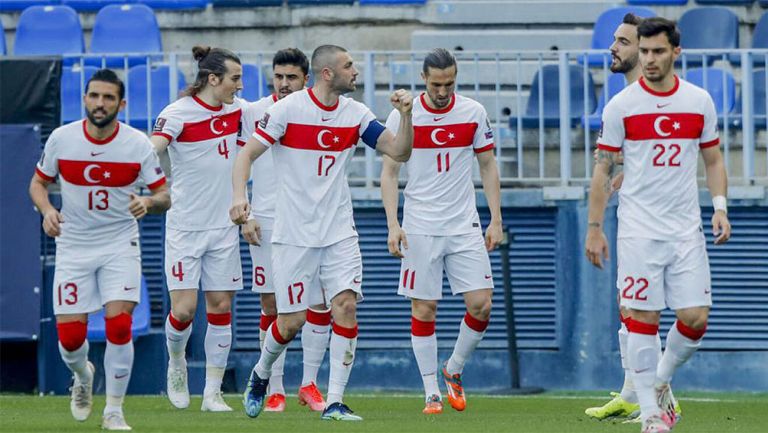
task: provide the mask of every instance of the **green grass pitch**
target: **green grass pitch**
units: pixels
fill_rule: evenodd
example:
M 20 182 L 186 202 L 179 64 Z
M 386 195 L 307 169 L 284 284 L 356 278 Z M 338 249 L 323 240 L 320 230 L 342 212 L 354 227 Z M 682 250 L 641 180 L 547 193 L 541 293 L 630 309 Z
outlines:
M 461 414 L 448 407 L 442 415 L 430 416 L 421 415 L 423 401 L 420 395 L 351 393 L 345 400 L 365 420 L 361 423 L 345 423 L 321 421 L 318 414 L 298 405 L 294 396 L 289 396 L 286 413 L 264 413 L 256 419 L 250 419 L 243 413 L 239 395 L 227 395 L 226 400 L 236 411 L 232 413 L 200 413 L 200 396 L 193 397 L 189 410 L 176 410 L 163 396 L 127 396 L 125 406 L 126 419 L 135 432 L 191 433 L 202 432 L 238 432 L 301 433 L 342 432 L 380 433 L 479 432 L 486 433 L 509 432 L 527 433 L 550 432 L 595 432 L 636 433 L 640 431 L 639 424 L 622 424 L 620 420 L 596 421 L 587 418 L 583 412 L 586 407 L 601 404 L 608 400 L 604 395 L 595 393 L 552 392 L 535 396 L 515 397 L 468 395 L 468 409 Z M 684 420 L 674 429 L 675 433 L 735 432 L 768 433 L 768 394 L 680 394 Z M 96 396 L 93 415 L 85 422 L 79 423 L 70 418 L 68 397 L 17 395 L 0 395 L 0 432 L 100 432 L 100 417 L 104 404 L 104 396 Z

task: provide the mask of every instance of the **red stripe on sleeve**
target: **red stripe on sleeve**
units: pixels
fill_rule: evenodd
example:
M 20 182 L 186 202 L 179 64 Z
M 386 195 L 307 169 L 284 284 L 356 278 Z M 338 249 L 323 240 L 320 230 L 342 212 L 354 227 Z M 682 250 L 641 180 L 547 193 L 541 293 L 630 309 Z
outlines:
M 257 134 L 267 141 L 268 143 L 273 144 L 274 144 L 276 140 L 270 136 L 265 132 L 260 129 L 256 129 L 255 134 Z
M 51 182 L 55 182 L 55 178 L 47 175 L 41 171 L 38 167 L 35 167 L 35 171 L 37 174 L 39 176 L 46 181 Z
M 163 177 L 151 184 L 147 185 L 147 187 L 151 190 L 157 189 L 158 188 L 166 184 L 167 181 L 165 177 Z
M 492 143 L 488 145 L 480 148 L 475 148 L 474 151 L 477 154 L 492 150 L 495 148 L 495 145 L 496 144 Z
M 717 138 L 713 140 L 708 142 L 700 143 L 700 149 L 702 149 L 717 146 L 719 145 L 719 138 Z
M 155 132 L 151 135 L 154 136 L 160 136 L 166 138 L 169 142 L 173 140 L 173 137 L 170 135 L 166 133 L 160 132 Z
M 601 143 L 597 144 L 598 149 L 611 152 L 618 152 L 622 149 L 619 147 L 617 147 Z

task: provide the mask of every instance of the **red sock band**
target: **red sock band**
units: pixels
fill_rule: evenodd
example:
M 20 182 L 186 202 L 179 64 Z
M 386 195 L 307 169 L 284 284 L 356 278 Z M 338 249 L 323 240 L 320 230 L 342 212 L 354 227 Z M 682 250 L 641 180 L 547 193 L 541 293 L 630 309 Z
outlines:
M 336 323 L 333 323 L 332 328 L 334 333 L 338 335 L 350 339 L 355 339 L 358 335 L 358 325 L 356 324 L 353 328 L 349 328 L 341 326 Z
M 413 336 L 423 337 L 427 337 L 435 334 L 435 322 L 433 321 L 429 322 L 420 320 L 414 317 L 411 317 L 411 332 Z
M 320 326 L 326 326 L 330 325 L 331 319 L 331 314 L 330 310 L 325 312 L 319 312 L 309 309 L 308 308 L 306 315 L 306 319 L 309 323 Z
M 207 313 L 207 320 L 209 324 L 219 326 L 227 326 L 231 324 L 231 311 L 226 313 L 219 313 L 221 314 L 213 313 Z
M 270 325 L 277 319 L 277 315 L 267 315 L 261 314 L 260 319 L 260 330 L 264 331 L 266 332 L 269 328 Z
M 131 341 L 132 335 L 131 329 L 132 323 L 132 316 L 126 313 L 122 313 L 118 315 L 110 318 L 105 318 L 105 331 L 107 340 L 112 344 L 123 345 Z
M 619 312 L 619 316 L 620 320 L 621 323 L 625 324 L 625 326 L 627 325 L 628 321 L 631 318 L 623 316 L 621 312 Z
M 629 332 L 632 333 L 642 334 L 649 335 L 654 335 L 658 334 L 659 324 L 650 324 L 636 320 L 631 318 L 627 318 L 625 322 Z
M 484 332 L 487 328 L 490 320 L 482 321 L 477 319 L 472 316 L 467 312 L 464 317 L 464 321 L 470 329 L 472 329 L 477 332 Z
M 87 323 L 76 321 L 72 322 L 60 323 L 56 324 L 59 342 L 67 351 L 71 352 L 80 348 L 86 340 L 87 332 Z
M 179 331 L 182 331 L 186 329 L 192 324 L 192 320 L 186 322 L 182 322 L 178 320 L 170 313 L 169 312 L 168 319 L 170 323 L 173 328 Z
M 677 330 L 684 336 L 692 340 L 698 340 L 702 338 L 706 331 L 706 325 L 701 329 L 694 329 L 689 327 L 679 320 L 678 319 L 675 323 Z
M 283 338 L 278 329 L 277 322 L 275 321 L 270 327 L 272 336 L 273 336 L 276 341 L 280 344 L 284 345 L 289 343 L 291 339 L 287 339 Z

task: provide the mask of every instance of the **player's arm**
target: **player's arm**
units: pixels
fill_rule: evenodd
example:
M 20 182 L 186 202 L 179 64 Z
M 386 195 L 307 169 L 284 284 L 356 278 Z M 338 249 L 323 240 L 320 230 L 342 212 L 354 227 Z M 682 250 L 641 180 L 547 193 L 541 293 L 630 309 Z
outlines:
M 150 140 L 156 153 L 159 155 L 163 152 L 167 150 L 170 140 L 166 136 L 160 135 L 151 135 Z
M 715 240 L 715 244 L 722 244 L 729 240 L 731 233 L 731 226 L 727 216 L 727 174 L 723 157 L 718 146 L 709 146 L 711 147 L 702 148 L 701 151 L 705 166 L 707 186 L 713 199 L 713 205 L 715 209 L 712 219 L 713 235 L 718 236 Z
M 398 178 L 401 164 L 386 155 L 382 156 L 381 188 L 382 200 L 384 207 L 387 220 L 388 232 L 388 238 L 387 242 L 389 251 L 392 255 L 399 258 L 405 257 L 400 248 L 401 244 L 404 249 L 408 248 L 406 236 L 399 223 L 398 216 L 399 193 L 398 186 Z
M 500 205 L 500 182 L 498 169 L 494 155 L 494 151 L 490 150 L 479 153 L 477 155 L 480 170 L 480 174 L 484 192 L 491 214 L 491 220 L 486 230 L 485 240 L 487 251 L 493 251 L 503 240 L 502 219 Z
M 36 207 L 43 217 L 43 221 L 42 225 L 45 232 L 48 236 L 55 237 L 61 235 L 61 228 L 60 224 L 63 222 L 63 218 L 57 209 L 50 203 L 48 192 L 48 187 L 52 182 L 42 177 L 36 172 L 30 181 L 29 192 L 31 199 Z
M 619 153 L 607 150 L 599 149 L 592 176 L 589 196 L 588 223 L 586 242 L 586 255 L 592 264 L 601 269 L 603 269 L 602 258 L 608 258 L 609 251 L 606 237 L 603 228 L 605 210 L 612 190 L 611 181 Z
M 392 93 L 390 100 L 393 107 L 399 111 L 400 115 L 400 120 L 396 135 L 385 129 L 376 142 L 376 149 L 398 162 L 406 162 L 410 157 L 412 151 L 413 141 L 413 128 L 412 119 L 413 97 L 410 92 L 400 89 Z
M 138 220 L 148 214 L 159 214 L 163 213 L 169 209 L 171 205 L 171 200 L 169 190 L 166 183 L 149 190 L 152 194 L 149 196 L 140 196 L 133 193 L 130 194 L 129 210 L 134 217 Z
M 247 194 L 247 184 L 250 174 L 252 162 L 268 150 L 268 147 L 252 136 L 240 150 L 237 155 L 234 166 L 232 175 L 233 189 L 233 201 L 230 210 L 230 218 L 236 224 L 242 224 L 247 221 L 250 210 Z

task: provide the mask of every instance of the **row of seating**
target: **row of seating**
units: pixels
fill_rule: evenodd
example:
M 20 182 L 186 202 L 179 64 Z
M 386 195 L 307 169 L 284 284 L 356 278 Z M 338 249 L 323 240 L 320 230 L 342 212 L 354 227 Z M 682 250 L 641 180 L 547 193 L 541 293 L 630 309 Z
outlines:
M 238 7 L 242 8 L 257 7 L 269 7 L 282 6 L 285 2 L 289 5 L 352 5 L 355 0 L 215 0 L 90 0 L 1 0 L 0 5 L 0 12 L 8 12 L 21 11 L 31 6 L 42 5 L 67 5 L 78 11 L 85 12 L 96 11 L 107 5 L 129 3 L 146 5 L 154 9 L 173 10 L 184 10 L 205 9 L 209 3 L 214 7 Z M 362 5 L 424 5 L 427 0 L 357 0 Z
M 631 5 L 659 5 L 663 6 L 678 5 L 684 5 L 688 3 L 688 0 L 628 0 L 627 3 Z M 697 4 L 720 5 L 743 6 L 748 6 L 753 4 L 756 0 L 694 0 Z M 759 4 L 764 7 L 768 7 L 768 0 L 757 0 Z

